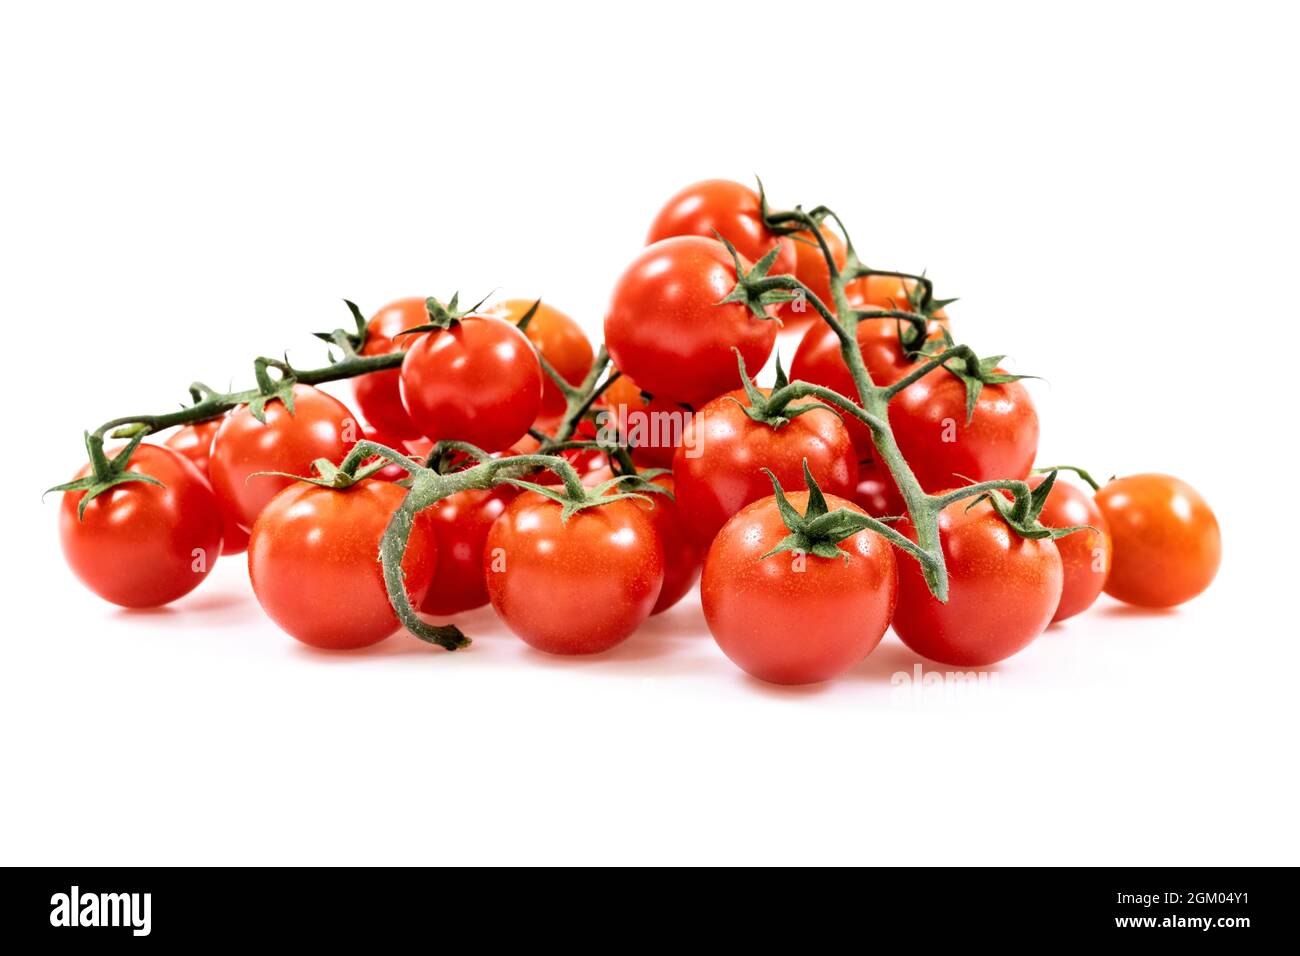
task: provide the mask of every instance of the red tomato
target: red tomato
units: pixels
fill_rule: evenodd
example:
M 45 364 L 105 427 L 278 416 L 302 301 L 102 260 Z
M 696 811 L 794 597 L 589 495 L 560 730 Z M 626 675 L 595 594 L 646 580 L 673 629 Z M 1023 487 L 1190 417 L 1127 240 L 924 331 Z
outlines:
M 484 559 L 489 597 L 496 612 L 516 635 L 537 649 L 556 654 L 588 654 L 606 650 L 624 641 L 652 613 L 664 581 L 664 552 L 652 522 L 632 498 L 578 511 L 562 522 L 560 504 L 529 491 L 516 498 L 489 531 Z
M 1088 527 L 1096 530 L 1080 531 L 1054 540 L 1062 560 L 1064 574 L 1062 595 L 1052 620 L 1061 621 L 1078 614 L 1090 607 L 1102 592 L 1112 561 L 1112 546 L 1107 521 L 1094 500 L 1076 486 L 1065 482 L 1058 477 L 1039 516 L 1040 523 L 1049 528 Z M 1033 475 L 1027 480 L 1032 488 L 1038 488 L 1046 478 L 1041 475 Z
M 529 322 L 525 335 L 535 348 L 566 381 L 575 386 L 580 385 L 590 370 L 594 359 L 594 353 L 590 342 L 577 322 L 561 311 L 542 302 Z M 562 416 L 567 408 L 566 398 L 550 376 L 543 373 L 543 392 L 539 417 L 553 419 Z M 517 325 L 532 306 L 532 301 L 515 299 L 505 301 L 491 307 L 486 313 Z
M 150 476 L 162 483 L 162 487 L 138 480 L 120 484 L 91 499 L 80 521 L 77 512 L 84 492 L 64 493 L 60 509 L 60 539 L 65 559 L 79 580 L 101 598 L 128 608 L 142 608 L 162 606 L 192 591 L 208 574 L 221 552 L 223 528 L 217 501 L 206 478 L 183 455 L 162 446 L 142 444 L 135 449 L 126 471 Z M 86 465 L 75 478 L 85 477 L 90 469 Z
M 608 423 L 619 432 L 631 449 L 633 460 L 637 465 L 649 468 L 670 468 L 675 450 L 680 443 L 691 412 L 677 404 L 654 397 L 647 403 L 639 387 L 628 375 L 622 375 L 609 386 L 604 395 L 605 410 L 613 419 Z
M 536 353 L 524 334 L 507 321 L 489 316 L 468 316 L 447 329 L 419 335 L 407 350 L 400 374 L 402 400 L 413 421 L 429 440 L 460 440 L 490 451 L 504 450 L 524 436 L 539 414 L 542 391 L 542 374 Z
M 728 519 L 748 504 L 771 495 L 771 480 L 761 469 L 770 468 L 784 489 L 806 489 L 803 467 L 805 457 L 816 481 L 827 494 L 852 496 L 857 484 L 857 457 L 847 431 L 838 416 L 827 407 L 803 413 L 777 428 L 751 420 L 741 408 L 751 405 L 743 389 L 707 403 L 694 417 L 674 458 L 673 472 L 679 503 L 697 541 L 706 547 Z
M 343 491 L 299 482 L 277 495 L 260 514 L 252 530 L 248 561 L 253 589 L 263 609 L 282 629 L 301 642 L 325 649 L 353 649 L 371 645 L 395 633 L 400 623 L 388 600 L 378 553 L 381 538 L 391 517 L 405 497 L 405 490 L 388 482 L 365 480 Z M 429 521 L 417 515 L 402 565 L 411 602 L 418 607 L 434 573 L 438 557 L 437 540 Z
M 189 459 L 206 478 L 210 478 L 209 465 L 212 440 L 221 423 L 221 418 L 182 426 L 165 441 L 165 445 Z M 232 555 L 244 552 L 248 544 L 248 532 L 232 520 L 224 522 L 222 555 Z
M 471 489 L 448 496 L 424 511 L 436 532 L 439 556 L 437 570 L 421 609 L 430 614 L 448 616 L 479 607 L 489 603 L 484 568 L 484 552 L 489 529 L 519 491 L 512 486 L 504 485 L 490 490 Z
M 931 372 L 899 393 L 889 404 L 889 420 L 898 446 L 923 489 L 933 492 L 964 480 L 975 482 L 996 479 L 1024 480 L 1031 470 L 1037 450 L 1039 431 L 1038 417 L 1026 388 L 1018 381 L 983 386 L 969 424 L 966 415 L 966 390 L 963 381 L 941 367 Z
M 901 557 L 899 602 L 893 619 L 893 629 L 906 646 L 922 656 L 950 666 L 982 667 L 1000 661 L 1024 648 L 1045 630 L 1060 602 L 1063 584 L 1062 560 L 1055 544 L 1049 539 L 1025 539 L 1014 533 L 985 500 L 967 510 L 970 502 L 963 499 L 942 510 L 939 520 L 941 544 L 949 576 L 949 600 L 942 604 L 929 592 L 918 563 L 909 556 Z M 907 518 L 896 525 L 899 531 L 915 541 L 915 531 Z
M 800 342 L 790 368 L 790 378 L 828 387 L 858 402 L 859 393 L 841 354 L 839 337 L 827 323 L 820 322 L 809 327 Z M 890 319 L 869 319 L 859 322 L 856 335 L 865 365 L 875 385 L 883 386 L 891 384 L 904 376 L 914 363 L 906 356 L 899 341 L 897 321 Z M 874 454 L 870 428 L 849 414 L 840 413 L 860 454 L 867 456 Z M 932 335 L 938 335 L 938 323 L 931 323 Z
M 645 248 L 617 281 L 604 325 L 606 344 L 613 363 L 656 398 L 697 407 L 740 384 L 735 348 L 739 350 L 750 370 L 760 369 L 771 353 L 776 337 L 776 322 L 754 317 L 743 303 L 718 303 L 735 289 L 737 278 L 731 255 L 719 241 L 698 237 L 680 237 L 663 240 Z M 766 314 L 776 316 L 776 306 L 769 306 Z
M 688 523 L 677 502 L 663 495 L 649 493 L 650 502 L 636 502 L 648 513 L 660 540 L 664 555 L 664 582 L 657 601 L 651 613 L 658 614 L 677 604 L 691 589 L 700 573 L 704 555 L 690 532 Z M 649 480 L 671 492 L 676 490 L 671 474 L 661 474 Z
M 1107 519 L 1113 544 L 1113 564 L 1104 591 L 1122 601 L 1143 607 L 1162 608 L 1179 605 L 1204 591 L 1215 578 L 1221 559 L 1221 533 L 1213 511 L 1197 491 L 1177 478 L 1160 474 L 1141 474 L 1112 480 L 1096 493 L 1096 504 Z
M 815 236 L 808 230 L 797 234 L 798 241 L 793 242 L 796 253 L 795 275 L 819 300 L 834 312 L 835 308 L 830 286 L 830 277 L 824 254 Z M 843 269 L 847 260 L 847 248 L 843 239 L 828 226 L 823 224 L 821 232 L 826 241 L 838 269 Z M 781 316 L 788 322 L 802 319 L 813 320 L 824 326 L 823 319 L 813 306 L 807 304 L 802 312 L 795 312 L 792 305 L 788 305 Z
M 401 401 L 400 392 L 400 373 L 397 368 L 359 376 L 352 381 L 357 406 L 368 423 L 380 432 L 400 440 L 418 438 L 421 433 L 412 421 Z M 369 356 L 398 352 L 410 345 L 412 336 L 397 337 L 402 331 L 429 323 L 426 299 L 422 297 L 410 297 L 397 300 L 383 307 L 368 322 L 366 340 L 360 354 Z
M 725 654 L 746 672 L 762 680 L 783 684 L 801 684 L 829 680 L 856 665 L 878 645 L 893 616 L 899 583 L 894 556 L 886 541 L 870 529 L 858 532 L 837 545 L 849 556 L 829 558 L 786 552 L 764 557 L 790 533 L 782 520 L 773 496 L 749 504 L 729 520 L 714 540 L 706 558 L 701 587 L 703 609 L 710 631 Z M 852 502 L 827 494 L 827 507 L 862 512 Z M 788 494 L 789 501 L 801 514 L 807 510 L 807 491 Z
M 792 274 L 796 272 L 796 244 L 788 238 L 775 236 L 763 222 L 760 197 L 753 189 L 735 181 L 715 179 L 698 182 L 680 191 L 665 204 L 652 223 L 646 242 L 652 244 L 664 239 L 683 236 L 715 238 L 715 232 L 731 243 L 747 261 L 756 262 L 777 245 L 781 249 L 768 275 Z
M 885 467 L 869 459 L 858 463 L 858 483 L 852 499 L 868 514 L 874 517 L 900 516 L 906 513 L 906 506 L 892 478 Z
M 294 410 L 291 414 L 281 401 L 270 401 L 265 407 L 265 424 L 256 420 L 247 406 L 239 408 L 223 419 L 213 440 L 209 472 L 225 520 L 249 531 L 263 507 L 280 491 L 296 482 L 291 478 L 258 474 L 270 471 L 302 476 L 310 476 L 312 462 L 321 457 L 338 464 L 362 433 L 354 415 L 337 399 L 311 386 L 294 385 Z

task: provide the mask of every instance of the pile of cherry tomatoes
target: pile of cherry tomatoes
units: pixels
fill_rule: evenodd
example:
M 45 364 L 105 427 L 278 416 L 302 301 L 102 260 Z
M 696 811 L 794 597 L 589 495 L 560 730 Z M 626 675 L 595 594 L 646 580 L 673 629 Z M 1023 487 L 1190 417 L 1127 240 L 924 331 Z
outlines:
M 1214 514 L 1195 490 L 1173 477 L 1149 473 L 1110 480 L 1091 495 L 1063 473 L 1034 471 L 1040 422 L 1023 383 L 993 367 L 977 389 L 947 364 L 903 382 L 952 330 L 943 304 L 919 299 L 921 277 L 871 272 L 833 288 L 853 249 L 828 220 L 817 234 L 775 226 L 761 195 L 742 184 L 712 179 L 670 198 L 652 223 L 647 244 L 614 284 L 599 353 L 573 319 L 550 305 L 511 300 L 464 312 L 425 298 L 400 299 L 375 312 L 357 338 L 355 356 L 395 356 L 393 366 L 352 378 L 355 411 L 319 388 L 285 379 L 268 399 L 183 425 L 157 444 L 139 427 L 126 447 L 86 466 L 64 490 L 59 531 L 67 562 L 82 583 L 106 600 L 131 608 L 161 606 L 195 589 L 220 557 L 246 552 L 252 587 L 265 612 L 291 636 L 321 649 L 354 649 L 380 641 L 400 629 L 380 555 L 381 540 L 394 521 L 409 521 L 399 581 L 413 607 L 442 619 L 490 603 L 513 633 L 543 652 L 581 655 L 609 650 L 699 587 L 704 616 L 723 653 L 751 675 L 779 683 L 821 682 L 852 668 L 875 648 L 890 625 L 909 649 L 947 666 L 984 667 L 1022 650 L 1052 623 L 1086 611 L 1102 592 L 1142 607 L 1172 607 L 1204 591 L 1218 570 L 1221 543 Z M 806 299 L 833 307 L 837 292 L 849 309 L 909 314 L 864 318 L 854 329 L 862 365 L 876 386 L 900 385 L 888 404 L 887 428 L 920 487 L 935 504 L 948 592 L 941 601 L 906 545 L 919 539 L 899 488 L 863 419 L 815 399 L 776 407 L 769 402 L 788 381 L 813 383 L 857 400 L 841 337 Z M 409 490 L 473 464 L 550 454 L 563 466 L 507 469 L 488 486 L 458 489 L 407 517 L 399 515 Z M 769 389 L 741 377 L 769 362 L 780 328 L 805 330 L 788 368 Z M 796 277 L 802 294 L 754 300 L 733 293 L 757 263 L 757 274 Z M 1034 500 L 1004 492 L 957 498 L 963 485 L 1001 480 L 1026 483 Z M 362 440 L 374 455 L 359 475 L 330 476 Z M 1079 529 L 1057 538 L 1043 529 Z

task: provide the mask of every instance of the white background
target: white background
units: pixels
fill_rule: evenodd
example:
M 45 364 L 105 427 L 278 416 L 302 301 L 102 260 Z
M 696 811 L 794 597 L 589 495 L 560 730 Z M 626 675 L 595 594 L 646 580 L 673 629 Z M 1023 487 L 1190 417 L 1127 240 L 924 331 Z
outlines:
M 1296 244 L 1295 24 L 1281 6 L 795 4 L 464 5 L 440 10 L 384 4 L 50 5 L 7 8 L 0 31 L 1 259 L 6 338 L 5 624 L 0 656 L 0 860 L 12 864 L 459 862 L 1297 863 L 1293 518 Z M 118 611 L 80 589 L 58 556 L 55 501 L 39 495 L 81 465 L 80 432 L 116 415 L 174 408 L 192 379 L 247 387 L 255 354 L 319 358 L 308 333 L 345 322 L 344 295 L 370 310 L 399 295 L 543 295 L 598 335 L 605 298 L 662 200 L 693 179 L 759 175 L 778 204 L 834 205 L 870 263 L 929 271 L 949 296 L 958 337 L 1046 380 L 1031 384 L 1044 425 L 1040 461 L 1082 463 L 1101 475 L 1160 469 L 1193 482 L 1220 514 L 1225 561 L 1214 589 L 1171 614 L 1130 611 L 1107 599 L 998 668 L 995 686 L 962 696 L 913 696 L 890 685 L 917 662 L 892 636 L 856 671 L 829 686 L 787 691 L 752 682 L 720 655 L 690 600 L 602 658 L 566 661 L 527 650 L 484 610 L 464 618 L 475 647 L 451 656 L 401 635 L 358 655 L 327 655 L 302 648 L 260 615 L 241 559 L 222 561 L 203 588 L 156 614 Z

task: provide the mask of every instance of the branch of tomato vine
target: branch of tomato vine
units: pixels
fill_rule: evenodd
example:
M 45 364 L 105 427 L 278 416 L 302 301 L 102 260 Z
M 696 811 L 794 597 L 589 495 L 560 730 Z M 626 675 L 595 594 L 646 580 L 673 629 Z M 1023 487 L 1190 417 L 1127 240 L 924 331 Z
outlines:
M 888 469 L 905 504 L 917 541 L 906 551 L 919 561 L 927 585 L 938 601 L 947 601 L 949 583 L 939 535 L 939 513 L 949 503 L 997 490 L 1006 490 L 1013 494 L 1015 514 L 1028 514 L 1030 490 L 1025 482 L 996 482 L 973 485 L 937 497 L 924 492 L 898 447 L 888 420 L 888 404 L 894 396 L 929 372 L 958 358 L 970 373 L 978 371 L 978 359 L 970 348 L 957 345 L 927 358 L 900 381 L 889 386 L 877 386 L 866 367 L 857 338 L 857 324 L 866 319 L 891 317 L 911 323 L 923 343 L 933 301 L 933 284 L 927 277 L 869 269 L 859 261 L 844 223 L 828 207 L 818 207 L 810 213 L 800 209 L 772 212 L 763 198 L 763 213 L 768 226 L 779 235 L 806 234 L 815 239 L 826 262 L 832 303 L 825 303 L 796 277 L 788 275 L 768 276 L 762 262 L 748 275 L 736 257 L 738 280 L 737 294 L 743 294 L 752 305 L 798 298 L 810 304 L 837 335 L 843 359 L 858 392 L 858 403 L 829 389 L 798 381 L 787 384 L 772 400 L 786 402 L 799 397 L 817 397 L 847 411 L 868 425 L 878 460 Z M 858 310 L 850 306 L 846 289 L 848 283 L 877 273 L 913 280 L 922 291 L 914 310 Z M 832 217 L 845 235 L 846 259 L 843 269 L 838 265 L 823 232 L 822 220 Z

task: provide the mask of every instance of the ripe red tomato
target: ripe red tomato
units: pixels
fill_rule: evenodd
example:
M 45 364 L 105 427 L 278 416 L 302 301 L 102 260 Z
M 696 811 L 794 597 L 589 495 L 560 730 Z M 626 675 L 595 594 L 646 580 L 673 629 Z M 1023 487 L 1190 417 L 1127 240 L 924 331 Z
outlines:
M 1113 545 L 1113 564 L 1104 591 L 1122 601 L 1143 607 L 1162 608 L 1179 605 L 1204 591 L 1215 578 L 1221 559 L 1221 535 L 1215 514 L 1196 489 L 1176 478 L 1161 474 L 1141 474 L 1112 480 L 1096 493 L 1096 503 L 1108 523 Z
M 495 317 L 470 315 L 446 329 L 415 336 L 401 367 L 400 382 L 402 401 L 418 429 L 431 440 L 460 440 L 490 451 L 502 451 L 525 435 L 538 416 L 541 402 L 543 375 L 534 350 L 527 338 L 510 323 Z
M 436 532 L 438 545 L 438 563 L 436 573 L 420 608 L 431 615 L 448 616 L 483 606 L 489 601 L 484 568 L 484 553 L 489 530 L 519 491 L 512 486 L 505 485 L 489 490 L 472 489 L 450 495 L 424 511 Z
M 600 422 L 618 431 L 630 447 L 633 459 L 637 465 L 649 468 L 671 468 L 674 453 L 680 442 L 690 415 L 688 410 L 677 404 L 654 397 L 647 403 L 640 388 L 629 376 L 624 374 L 614 381 L 604 393 L 604 410 L 613 418 Z
M 321 457 L 338 464 L 358 439 L 362 431 L 353 413 L 333 397 L 311 386 L 293 385 L 294 407 L 292 414 L 278 399 L 265 405 L 265 423 L 259 422 L 245 405 L 223 419 L 212 442 L 209 473 L 226 521 L 249 531 L 261 510 L 278 492 L 295 483 L 292 478 L 258 474 L 268 471 L 301 476 L 310 475 L 312 462 Z
M 929 373 L 899 393 L 889 404 L 889 420 L 898 446 L 922 487 L 930 492 L 950 487 L 962 480 L 1026 479 L 1032 467 L 1038 447 L 1039 423 L 1031 398 L 1021 382 L 983 385 L 969 423 L 966 414 L 966 390 L 963 381 L 941 367 Z
M 834 312 L 835 307 L 830 288 L 830 274 L 820 245 L 810 230 L 797 233 L 797 240 L 793 243 L 796 253 L 795 275 L 819 300 Z M 826 224 L 821 230 L 838 269 L 843 269 L 847 260 L 847 248 L 843 239 Z M 813 320 L 820 324 L 825 324 L 820 315 L 812 305 L 806 305 L 802 312 L 795 312 L 792 305 L 788 305 L 782 315 L 787 324 L 804 319 Z
M 525 335 L 535 348 L 566 381 L 575 386 L 580 385 L 590 370 L 594 359 L 594 353 L 590 342 L 576 321 L 561 311 L 543 302 L 538 307 L 527 327 Z M 556 384 L 543 372 L 544 385 L 539 418 L 555 419 L 563 415 L 567 407 L 566 399 Z M 517 325 L 534 303 L 527 300 L 515 299 L 502 302 L 491 307 L 486 313 Z
M 515 499 L 489 530 L 484 558 L 488 592 L 493 607 L 512 632 L 536 649 L 557 654 L 588 654 L 607 650 L 629 637 L 653 610 L 664 582 L 664 553 L 653 523 L 632 498 L 575 512 L 566 522 L 561 520 L 561 505 L 534 492 L 525 492 Z
M 1040 523 L 1049 528 L 1084 527 L 1095 529 L 1076 532 L 1055 540 L 1063 565 L 1063 594 L 1051 620 L 1062 621 L 1091 607 L 1102 591 L 1112 563 L 1112 547 L 1108 524 L 1093 498 L 1074 485 L 1064 482 L 1058 475 L 1039 518 Z M 1046 478 L 1041 475 L 1033 475 L 1027 480 L 1032 488 L 1038 488 Z
M 673 196 L 660 211 L 651 226 L 646 242 L 652 244 L 664 239 L 683 236 L 715 238 L 715 232 L 731 243 L 746 260 L 756 263 L 776 245 L 781 248 L 768 275 L 792 274 L 796 272 L 796 244 L 788 238 L 775 236 L 763 222 L 760 195 L 748 186 L 730 180 L 714 179 L 694 183 Z
M 133 480 L 116 486 L 91 499 L 79 521 L 78 508 L 85 492 L 64 493 L 58 522 L 64 558 L 78 579 L 101 598 L 130 609 L 162 606 L 190 592 L 208 575 L 221 552 L 223 528 L 217 501 L 206 478 L 183 455 L 162 446 L 142 444 L 135 449 L 126 471 L 151 476 L 163 486 Z M 86 465 L 75 478 L 85 477 L 90 469 Z
M 652 500 L 645 503 L 631 499 L 647 512 L 658 535 L 664 554 L 664 582 L 651 614 L 659 614 L 677 604 L 690 590 L 699 576 L 703 560 L 703 553 L 691 534 L 688 522 L 677 501 L 662 495 L 652 493 L 647 496 Z M 675 493 L 675 486 L 671 474 L 662 474 L 649 479 L 655 484 Z
M 701 586 L 703 609 L 710 631 L 725 654 L 746 672 L 762 680 L 783 684 L 800 684 L 829 680 L 856 665 L 879 644 L 894 612 L 899 580 L 892 548 L 877 533 L 863 529 L 837 545 L 849 556 L 829 558 L 786 552 L 764 557 L 789 534 L 772 495 L 748 505 L 725 524 L 707 553 Z M 827 494 L 827 507 L 862 512 L 854 503 Z M 789 493 L 789 501 L 802 515 L 807 509 L 808 492 Z
M 828 387 L 854 400 L 859 401 L 858 391 L 841 354 L 839 337 L 826 322 L 818 322 L 808 328 L 800 342 L 790 368 L 790 378 Z M 867 319 L 859 323 L 856 336 L 865 365 L 875 385 L 886 386 L 900 379 L 912 368 L 913 362 L 904 352 L 898 337 L 899 327 L 894 319 Z M 868 456 L 874 453 L 870 429 L 859 420 L 847 414 L 841 414 L 860 454 Z M 931 322 L 931 338 L 938 335 L 938 324 Z
M 381 538 L 391 517 L 405 497 L 405 490 L 388 482 L 365 480 L 343 491 L 299 482 L 279 493 L 260 514 L 252 530 L 248 558 L 252 587 L 264 611 L 285 631 L 303 643 L 326 649 L 353 649 L 371 645 L 395 633 L 400 623 L 389 603 L 378 553 Z M 437 537 L 422 513 L 416 518 L 402 565 L 410 600 L 418 608 L 433 576 L 438 557 Z
M 399 440 L 420 438 L 421 432 L 412 421 L 401 401 L 400 392 L 400 373 L 397 368 L 358 376 L 352 384 L 357 406 L 367 422 L 380 432 Z M 362 355 L 382 355 L 400 351 L 411 344 L 411 336 L 398 337 L 401 332 L 430 322 L 424 297 L 408 297 L 391 302 L 378 311 L 368 322 L 365 344 L 361 350 Z
M 697 407 L 740 384 L 735 348 L 752 371 L 761 368 L 771 353 L 776 338 L 776 322 L 754 317 L 742 302 L 719 304 L 736 286 L 737 278 L 732 256 L 719 241 L 699 237 L 677 237 L 663 240 L 645 248 L 617 281 L 604 324 L 605 341 L 613 363 L 656 398 Z M 766 308 L 769 316 L 776 315 L 777 305 Z
M 1060 602 L 1064 582 L 1061 555 L 1052 540 L 1021 538 L 1005 524 L 986 500 L 968 509 L 970 502 L 963 500 L 944 508 L 939 517 L 940 540 L 949 576 L 949 600 L 942 604 L 929 592 L 918 563 L 909 556 L 901 557 L 899 601 L 892 624 L 902 642 L 918 654 L 947 665 L 981 667 L 1000 661 L 1024 648 L 1045 630 Z M 915 530 L 906 518 L 895 526 L 915 541 Z
M 221 423 L 220 418 L 183 426 L 166 439 L 165 445 L 190 460 L 203 475 L 210 480 L 209 465 L 212 440 Z M 233 521 L 224 521 L 222 555 L 232 555 L 244 552 L 248 544 L 248 532 Z
M 698 543 L 706 547 L 729 518 L 750 503 L 772 495 L 771 479 L 761 469 L 770 468 L 785 489 L 806 489 L 802 464 L 806 458 L 816 481 L 827 494 L 851 497 L 857 484 L 857 456 L 841 419 L 828 408 L 818 408 L 801 414 L 777 428 L 751 420 L 741 407 L 751 407 L 744 390 L 736 390 L 709 403 L 694 416 L 674 457 L 673 472 L 679 504 Z
M 881 465 L 871 460 L 858 462 L 858 483 L 852 499 L 871 517 L 901 516 L 906 513 L 906 506 L 888 470 Z

